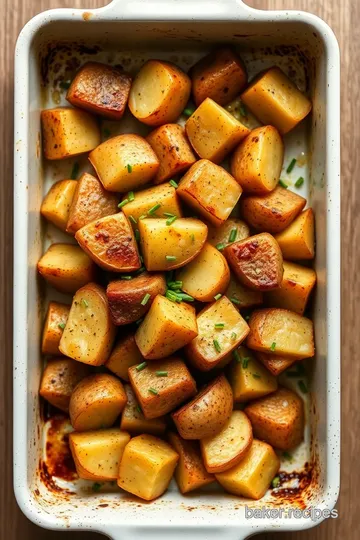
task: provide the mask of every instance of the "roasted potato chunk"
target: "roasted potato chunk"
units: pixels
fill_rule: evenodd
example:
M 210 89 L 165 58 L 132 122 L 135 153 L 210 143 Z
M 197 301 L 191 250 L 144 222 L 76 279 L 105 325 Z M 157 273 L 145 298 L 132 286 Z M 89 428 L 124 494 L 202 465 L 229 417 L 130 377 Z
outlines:
M 39 261 L 37 267 L 39 272 L 46 281 L 56 289 L 62 292 L 69 293 L 73 293 L 94 279 L 96 275 L 96 268 L 93 262 L 83 250 L 79 246 L 63 243 L 57 243 L 51 245 Z
M 114 348 L 109 358 L 105 364 L 106 368 L 114 373 L 123 380 L 129 381 L 128 372 L 129 367 L 140 363 L 144 360 L 135 342 L 135 333 L 132 332 L 124 335 L 121 335 Z
M 81 248 L 103 269 L 114 272 L 129 272 L 140 269 L 141 265 L 138 249 L 134 234 L 129 222 L 123 213 L 120 212 L 113 215 L 107 216 L 87 224 L 76 232 L 75 237 Z
M 158 418 L 166 414 L 196 393 L 196 384 L 185 364 L 179 357 L 169 357 L 160 361 L 156 361 L 145 363 L 129 368 L 129 378 L 133 389 L 140 404 L 144 416 L 148 419 Z
M 223 297 L 203 309 L 197 316 L 198 335 L 185 347 L 186 354 L 191 364 L 202 371 L 207 371 L 214 368 L 220 361 L 232 351 L 245 339 L 249 332 L 249 327 L 238 311 L 232 304 L 226 296 Z
M 222 225 L 214 227 L 215 226 L 209 226 L 208 232 L 208 236 L 207 241 L 215 247 L 221 248 L 233 242 L 242 240 L 250 236 L 250 231 L 248 226 L 245 222 L 240 219 L 236 218 L 228 218 Z
M 181 437 L 185 439 L 201 439 L 215 435 L 219 433 L 229 419 L 231 415 L 233 407 L 233 398 L 231 388 L 227 380 L 224 375 L 220 375 L 209 384 L 188 403 L 172 414 L 173 419 Z
M 75 190 L 76 190 L 77 182 L 76 180 L 62 180 L 53 184 L 42 203 L 40 211 L 43 216 L 61 230 L 65 231 Z
M 60 355 L 59 345 L 62 334 L 65 327 L 70 310 L 70 306 L 65 304 L 54 302 L 49 302 L 47 313 L 43 329 L 42 340 L 42 345 L 41 349 L 43 354 L 56 355 Z
M 171 445 L 179 455 L 179 460 L 175 472 L 175 478 L 180 491 L 183 494 L 190 492 L 205 486 L 215 481 L 215 477 L 209 473 L 205 469 L 197 442 L 182 439 L 179 435 L 171 431 L 168 436 Z
M 137 434 L 148 433 L 154 435 L 159 435 L 163 434 L 166 428 L 166 423 L 163 417 L 148 419 L 144 416 L 133 391 L 130 385 L 125 385 L 125 389 L 127 397 L 127 402 L 122 412 L 120 426 L 122 430 L 128 431 L 132 434 Z
M 215 163 L 220 163 L 235 147 L 243 139 L 248 135 L 249 131 L 243 124 L 237 120 L 227 111 L 210 98 L 206 98 L 187 121 L 185 126 L 186 132 L 192 146 L 197 154 L 202 158 L 207 159 Z
M 81 380 L 75 388 L 70 399 L 69 411 L 71 423 L 73 427 L 76 431 L 85 431 L 94 430 L 111 427 L 125 406 L 127 399 L 123 385 L 117 378 L 112 375 L 104 373 L 90 375 Z
M 169 444 L 151 435 L 141 435 L 134 438 L 127 444 L 120 464 L 118 478 L 117 482 L 120 488 L 148 501 L 155 499 L 165 492 L 169 484 L 176 466 L 179 456 Z
M 289 190 L 278 185 L 272 192 L 264 196 L 254 195 L 241 198 L 240 205 L 243 217 L 253 228 L 262 232 L 264 231 L 275 234 L 285 230 L 296 217 L 304 207 L 306 203 L 306 199 Z
M 145 266 L 148 271 L 162 271 L 175 269 L 184 266 L 196 257 L 203 247 L 205 243 L 207 235 L 207 227 L 204 223 L 197 219 L 189 218 L 182 218 L 175 221 L 168 225 L 166 219 L 140 219 L 138 224 L 143 257 Z
M 280 461 L 272 447 L 264 442 L 254 439 L 250 448 L 244 459 L 237 465 L 231 469 L 221 473 L 216 473 L 216 478 L 225 490 L 235 495 L 257 500 L 262 498 L 265 494 L 280 467 Z
M 104 364 L 108 358 L 110 354 L 115 336 L 115 328 L 112 323 L 109 312 L 108 303 L 105 291 L 100 286 L 93 283 L 89 283 L 77 291 L 73 300 L 67 322 L 60 341 L 59 348 L 63 354 L 80 362 L 94 366 Z
M 49 360 L 43 372 L 39 391 L 40 395 L 52 405 L 65 412 L 69 411 L 70 398 L 73 391 L 78 382 L 88 375 L 88 368 L 84 365 L 67 358 L 62 357 Z
M 208 221 L 215 226 L 219 226 L 223 224 L 230 214 L 240 197 L 242 191 L 240 187 L 231 175 L 223 168 L 207 160 L 203 159 L 193 165 L 182 179 L 177 190 L 177 194 L 188 204 L 197 211 Z
M 130 92 L 129 103 L 129 107 L 132 114 L 139 120 L 148 125 L 157 126 L 176 121 L 186 105 L 190 96 L 191 86 L 190 78 L 179 68 L 171 63 L 158 60 L 148 60 L 142 67 L 138 73 L 134 81 Z
M 275 392 L 270 395 L 259 399 L 247 405 L 245 412 L 249 417 L 253 427 L 254 435 L 258 438 L 281 450 L 289 450 L 295 447 L 302 441 L 304 433 L 304 406 L 303 401 L 294 391 L 284 388 L 280 388 Z
M 66 231 L 74 235 L 78 230 L 91 222 L 106 216 L 114 214 L 117 212 L 118 199 L 113 193 L 106 192 L 99 180 L 90 174 L 84 173 L 76 183 L 76 187 L 69 213 L 66 227 Z
M 305 95 L 301 93 L 295 85 L 284 73 L 279 67 L 273 67 L 255 77 L 255 78 L 241 95 L 241 98 L 244 103 L 263 124 L 270 124 L 276 127 L 282 135 L 287 133 L 291 130 L 302 120 L 308 115 L 311 109 L 311 102 Z
M 67 92 L 66 98 L 73 106 L 81 108 L 98 115 L 114 120 L 120 120 L 124 113 L 127 103 L 130 91 L 132 79 L 129 75 L 114 67 L 96 62 L 89 62 L 82 66 L 75 76 Z
M 223 106 L 229 103 L 238 96 L 247 84 L 247 75 L 245 67 L 240 57 L 229 47 L 223 47 L 206 56 L 197 62 L 191 69 L 192 85 L 192 94 L 197 107 L 208 97 L 212 99 L 217 103 Z
M 156 174 L 159 168 L 159 162 L 155 153 L 147 141 L 141 136 L 134 134 L 124 134 L 110 138 L 101 144 L 89 154 L 89 159 L 105 189 L 109 191 L 124 193 L 130 190 L 139 188 L 150 181 Z
M 297 359 L 302 359 L 314 356 L 315 351 L 314 346 L 314 334 L 312 321 L 293 312 L 284 309 L 272 308 L 256 310 L 252 313 L 249 321 L 250 331 L 246 343 L 248 347 L 257 351 L 277 355 L 291 357 Z
M 241 309 L 248 308 L 254 306 L 259 305 L 263 303 L 263 294 L 261 291 L 249 289 L 245 287 L 239 282 L 231 274 L 229 285 L 225 292 L 225 296 L 234 304 L 236 308 Z
M 298 360 L 291 357 L 286 357 L 274 354 L 268 354 L 260 352 L 256 352 L 256 358 L 266 367 L 268 371 L 275 376 L 279 375 L 289 367 Z
M 148 135 L 146 139 L 149 143 L 158 157 L 160 164 L 158 171 L 153 181 L 156 185 L 170 179 L 174 176 L 182 173 L 188 169 L 191 165 L 195 163 L 197 159 L 193 152 L 191 147 L 185 135 L 184 128 L 177 124 L 166 124 L 157 128 Z
M 299 260 L 314 259 L 314 215 L 312 209 L 310 208 L 301 213 L 285 230 L 275 236 L 283 254 L 284 258 L 291 260 Z
M 101 141 L 100 131 L 96 119 L 88 113 L 78 109 L 62 107 L 41 111 L 41 117 L 43 144 L 43 150 L 45 158 L 51 160 L 62 159 L 66 158 L 90 151 L 97 147 Z

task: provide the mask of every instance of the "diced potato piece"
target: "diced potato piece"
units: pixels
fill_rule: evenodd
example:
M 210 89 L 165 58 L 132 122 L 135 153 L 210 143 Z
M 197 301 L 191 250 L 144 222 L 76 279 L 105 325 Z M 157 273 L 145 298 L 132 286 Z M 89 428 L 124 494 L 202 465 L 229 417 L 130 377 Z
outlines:
M 146 124 L 153 126 L 157 126 L 176 121 L 186 105 L 190 96 L 191 86 L 190 78 L 179 68 L 170 62 L 166 62 L 159 60 L 153 59 L 147 61 L 142 67 L 138 73 L 134 81 L 130 92 L 129 103 L 129 107 L 131 112 L 137 119 Z
M 43 216 L 61 230 L 65 231 L 75 190 L 76 190 L 77 182 L 76 180 L 62 180 L 53 184 L 42 203 L 40 211 Z
M 284 258 L 291 260 L 314 259 L 314 217 L 313 210 L 310 208 L 301 213 L 285 230 L 275 236 L 283 254 Z
M 230 271 L 225 257 L 214 247 L 210 244 L 206 243 L 201 251 L 194 260 L 184 267 L 179 270 L 176 275 L 176 279 L 182 282 L 182 290 L 196 299 L 203 302 L 213 302 L 214 296 L 225 291 L 229 283 L 230 277 Z
M 279 355 L 273 354 L 268 354 L 260 352 L 256 352 L 256 357 L 267 369 L 271 373 L 276 376 L 279 375 L 298 360 L 296 358 L 288 357 L 284 357 Z
M 152 131 L 146 138 L 156 154 L 160 162 L 160 166 L 156 175 L 153 180 L 156 185 L 170 179 L 174 176 L 182 173 L 195 163 L 197 159 L 193 152 L 191 147 L 185 135 L 184 128 L 177 124 L 165 124 Z
M 99 145 L 101 141 L 100 131 L 96 120 L 93 116 L 86 112 L 78 109 L 62 107 L 42 111 L 41 116 L 43 143 L 43 149 L 45 158 L 51 160 L 61 159 L 91 151 Z
M 192 365 L 203 371 L 207 371 L 214 368 L 220 361 L 232 351 L 245 339 L 249 332 L 249 327 L 238 311 L 232 304 L 226 296 L 224 296 L 204 309 L 197 315 L 198 336 L 189 343 L 185 349 L 187 357 Z
M 119 466 L 125 447 L 130 440 L 129 434 L 116 428 L 79 433 L 74 432 L 69 434 L 69 444 L 75 464 L 77 473 L 80 478 L 88 480 L 112 481 L 117 479 Z
M 263 304 L 263 294 L 261 291 L 249 289 L 245 287 L 240 283 L 231 275 L 229 285 L 225 293 L 225 294 L 234 305 L 239 309 L 248 308 L 254 306 Z
M 240 197 L 242 190 L 232 176 L 223 168 L 207 160 L 203 159 L 195 163 L 185 175 L 182 179 L 177 190 L 177 194 L 188 204 L 197 211 L 208 221 L 215 226 L 219 226 L 223 224 L 230 214 Z
M 198 106 L 208 97 L 223 106 L 229 103 L 238 96 L 247 84 L 247 75 L 245 67 L 241 59 L 231 47 L 223 47 L 209 54 L 197 62 L 191 69 L 192 85 L 192 91 L 195 103 Z
M 191 144 L 198 155 L 215 163 L 220 163 L 235 147 L 242 140 L 249 134 L 249 129 L 247 128 L 237 120 L 227 111 L 210 98 L 206 98 L 187 121 L 185 126 L 186 132 Z
M 176 193 L 176 189 L 168 183 L 165 184 L 146 189 L 142 191 L 136 192 L 134 200 L 124 205 L 122 209 L 124 213 L 131 223 L 134 230 L 138 228 L 138 221 L 140 217 L 155 218 L 168 218 L 167 214 L 171 214 L 179 217 L 183 216 L 181 210 Z M 154 212 L 149 214 L 149 211 L 159 204 L 162 205 Z M 124 197 L 127 198 L 126 194 Z
M 200 441 L 201 450 L 206 470 L 211 473 L 216 473 L 225 471 L 237 465 L 246 455 L 252 445 L 253 437 L 251 424 L 245 413 L 237 410 L 232 412 L 231 417 L 220 432 L 216 435 L 211 437 L 205 438 Z
M 289 450 L 295 447 L 302 441 L 304 434 L 304 406 L 303 401 L 294 391 L 284 388 L 279 388 L 276 392 L 247 405 L 245 412 L 249 417 L 253 427 L 254 435 L 258 438 L 281 450 Z
M 281 134 L 285 134 L 294 128 L 301 120 L 307 116 L 311 109 L 311 102 L 305 95 L 301 93 L 295 85 L 284 73 L 279 67 L 272 67 L 255 78 L 242 94 L 241 99 L 260 121 L 265 124 L 270 124 L 274 126 L 279 130 Z
M 129 222 L 123 213 L 121 212 L 113 215 L 107 216 L 87 224 L 76 232 L 75 237 L 82 249 L 102 268 L 109 271 L 118 272 L 129 272 L 140 269 L 141 265 L 138 249 L 134 234 Z
M 106 117 L 115 120 L 120 120 L 124 113 L 127 103 L 132 81 L 131 77 L 124 72 L 111 66 L 95 62 L 88 62 L 82 66 L 75 76 L 67 93 L 66 99 L 73 105 L 87 110 L 92 113 Z
M 280 461 L 272 447 L 264 442 L 254 439 L 249 451 L 243 460 L 233 468 L 227 471 L 216 474 L 216 478 L 225 490 L 232 494 L 239 496 L 257 500 L 262 498 L 265 494 L 280 467 Z
M 283 260 L 281 251 L 275 238 L 268 233 L 261 233 L 238 242 L 236 242 L 225 248 L 224 254 L 236 276 L 243 285 L 252 289 L 262 291 L 266 291 L 280 287 L 283 275 Z
M 225 246 L 235 241 L 239 241 L 244 239 L 250 236 L 250 231 L 248 226 L 245 222 L 240 219 L 236 218 L 229 218 L 221 225 L 216 227 L 212 226 L 209 226 L 208 235 L 207 241 L 215 247 L 219 245 L 223 245 Z
M 123 430 L 128 431 L 132 434 L 137 434 L 148 433 L 154 435 L 159 435 L 163 434 L 166 428 L 165 418 L 161 417 L 150 419 L 145 418 L 137 401 L 134 393 L 130 385 L 125 385 L 125 389 L 127 397 L 127 402 L 122 412 L 120 428 Z
M 304 313 L 310 294 L 316 283 L 316 274 L 313 269 L 301 266 L 300 265 L 284 261 L 283 265 L 284 271 L 283 278 L 279 289 L 271 291 L 267 294 L 267 304 L 273 306 L 291 310 L 301 315 Z
M 314 346 L 314 333 L 312 321 L 293 312 L 283 309 L 271 308 L 254 311 L 251 315 L 249 322 L 250 332 L 247 338 L 247 346 L 252 349 L 270 354 L 292 357 L 296 359 L 302 359 L 314 356 L 315 351 Z
M 184 362 L 179 357 L 170 357 L 163 360 L 154 362 L 149 362 L 144 368 L 143 364 L 129 368 L 129 376 L 132 387 L 140 404 L 144 416 L 148 419 L 158 418 L 166 414 L 196 393 L 196 384 Z
M 77 185 L 72 201 L 71 207 L 69 213 L 66 228 L 67 232 L 74 234 L 81 228 L 91 222 L 106 216 L 117 213 L 118 198 L 113 193 L 106 192 L 99 180 L 88 173 L 84 173 L 76 183 Z
M 148 501 L 155 499 L 165 492 L 169 484 L 176 466 L 179 456 L 169 444 L 151 435 L 141 435 L 131 439 L 125 449 L 120 465 L 117 484 L 118 482 L 119 487 L 139 497 Z
M 96 275 L 96 268 L 93 262 L 83 250 L 79 246 L 63 243 L 55 243 L 50 246 L 47 251 L 40 259 L 37 266 L 39 272 L 48 283 L 61 292 L 69 293 L 73 293 L 94 279 Z
M 45 399 L 52 405 L 65 412 L 69 411 L 70 398 L 73 391 L 78 382 L 88 375 L 88 368 L 84 365 L 67 358 L 60 357 L 55 359 L 49 360 L 43 372 L 39 393 Z
M 173 419 L 181 437 L 185 439 L 202 439 L 206 437 L 213 436 L 219 433 L 229 419 L 231 415 L 233 407 L 233 397 L 230 385 L 224 375 L 220 375 L 209 384 L 188 403 L 172 414 Z
M 146 140 L 140 136 L 135 134 L 123 134 L 107 140 L 101 144 L 89 154 L 89 159 L 97 173 L 105 189 L 109 191 L 124 193 L 130 190 L 139 188 L 150 181 L 157 173 L 159 166 L 159 162 L 154 151 Z
M 124 388 L 120 380 L 112 375 L 104 373 L 90 375 L 81 380 L 75 388 L 71 396 L 69 410 L 71 424 L 76 431 L 87 431 L 111 427 L 125 406 L 127 398 Z
M 80 362 L 94 366 L 104 364 L 108 358 L 110 354 L 115 336 L 115 328 L 111 321 L 106 294 L 103 288 L 93 283 L 89 283 L 77 291 L 73 300 L 67 322 L 60 341 L 59 349 L 63 354 Z
M 129 333 L 121 336 L 117 342 L 109 358 L 105 364 L 106 368 L 125 381 L 129 381 L 128 372 L 129 367 L 140 363 L 144 360 L 135 342 L 135 333 Z
M 42 345 L 41 349 L 43 354 L 56 355 L 61 354 L 59 350 L 59 345 L 62 334 L 65 327 L 70 310 L 70 306 L 65 304 L 54 302 L 49 302 L 48 308 L 43 330 L 42 339 Z
M 179 455 L 179 461 L 175 470 L 175 478 L 180 491 L 183 494 L 190 492 L 205 486 L 215 481 L 214 476 L 207 472 L 203 463 L 198 444 L 196 441 L 184 440 L 177 434 L 171 431 L 168 436 L 171 445 Z
M 142 251 L 145 266 L 148 271 L 162 271 L 176 269 L 189 263 L 200 252 L 204 245 L 207 237 L 207 227 L 204 223 L 197 219 L 189 218 L 179 218 L 171 224 L 167 226 L 167 219 L 147 219 L 139 220 L 138 226 L 139 228 Z
M 277 390 L 278 387 L 276 378 L 264 368 L 262 364 L 255 358 L 253 353 L 245 347 L 241 346 L 237 351 L 236 357 L 231 363 L 229 371 L 229 380 L 233 391 L 234 399 L 234 403 L 243 402 L 262 397 Z
M 107 288 L 106 294 L 108 299 L 110 312 L 112 320 L 115 325 L 123 325 L 132 323 L 143 317 L 149 310 L 153 301 L 158 294 L 165 295 L 166 289 L 166 283 L 164 274 L 151 274 L 145 272 L 130 280 L 118 280 L 110 282 Z
M 306 199 L 291 191 L 278 185 L 272 192 L 264 196 L 254 195 L 243 197 L 240 202 L 242 214 L 245 220 L 255 229 L 275 234 L 280 232 L 290 225 L 290 224 L 302 210 L 306 203 Z

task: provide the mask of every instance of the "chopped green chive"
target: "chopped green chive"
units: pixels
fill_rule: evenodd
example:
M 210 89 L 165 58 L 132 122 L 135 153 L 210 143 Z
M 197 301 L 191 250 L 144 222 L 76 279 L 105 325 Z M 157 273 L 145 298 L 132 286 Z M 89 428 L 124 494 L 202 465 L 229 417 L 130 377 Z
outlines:
M 238 351 L 239 350 L 234 350 L 233 353 L 233 355 L 235 359 L 238 363 L 241 363 L 241 359 L 239 354 Z
M 237 334 L 234 332 L 232 332 L 231 335 L 231 339 L 233 340 L 237 338 Z
M 301 381 L 298 381 L 298 386 L 301 391 L 302 392 L 306 394 L 307 392 L 308 394 L 308 389 L 304 381 L 303 380 L 299 380 Z
M 213 340 L 213 344 L 215 349 L 219 354 L 221 351 L 221 347 L 218 341 L 219 340 L 214 339 L 216 340 Z
M 167 290 L 165 294 L 166 298 L 173 302 L 181 302 L 181 299 L 179 299 L 178 295 L 175 291 L 169 290 Z
M 183 114 L 184 115 L 188 117 L 190 117 L 194 112 L 196 110 L 195 107 L 188 107 L 184 109 Z
M 120 209 L 124 206 L 129 203 L 129 201 L 126 197 L 125 199 L 121 201 L 118 205 L 119 210 Z
M 272 488 L 278 488 L 280 485 L 280 479 L 278 475 L 277 477 L 275 477 L 272 481 Z
M 278 182 L 280 186 L 286 189 L 288 188 L 288 184 L 285 183 L 287 182 L 283 181 L 285 180 L 279 179 L 279 182 Z
M 251 359 L 250 357 L 243 357 L 242 360 L 242 366 L 245 370 L 247 368 L 249 363 Z
M 240 112 L 241 116 L 246 117 L 247 115 L 247 110 L 244 104 L 242 102 L 239 107 Z
M 166 220 L 166 225 L 169 226 L 177 219 L 177 216 L 172 216 L 172 217 Z
M 176 261 L 176 256 L 171 255 L 167 255 L 166 254 L 165 259 L 170 262 L 175 261 Z
M 104 128 L 103 131 L 103 135 L 105 138 L 109 138 L 111 134 L 110 130 L 108 128 Z
M 220 251 L 221 251 L 226 247 L 224 243 L 218 243 L 216 246 L 216 248 Z
M 233 243 L 236 239 L 237 235 L 237 228 L 233 228 L 230 233 L 229 238 L 229 243 Z
M 286 170 L 287 173 L 291 173 L 295 166 L 297 161 L 295 158 L 293 158 L 288 166 Z
M 153 215 L 161 206 L 162 205 L 158 203 L 156 204 L 148 210 L 148 215 Z
M 80 167 L 78 162 L 75 162 L 72 169 L 70 178 L 74 180 L 75 179 L 77 179 Z
M 214 325 L 215 329 L 223 329 L 225 326 L 225 324 L 223 323 L 215 323 Z
M 139 220 L 142 220 L 146 218 L 146 214 L 142 214 L 139 218 Z
M 132 173 L 132 165 L 131 164 L 127 164 L 127 169 L 128 173 Z
M 136 241 L 139 241 L 140 239 L 140 234 L 139 229 L 136 229 L 135 232 L 135 237 Z
M 252 374 L 253 378 L 258 379 L 262 378 L 261 377 L 258 373 L 254 373 Z
M 136 276 L 141 274 L 145 271 L 145 267 L 143 266 L 142 265 L 139 269 L 134 272 L 134 276 L 135 274 Z
M 143 319 L 144 318 L 141 318 L 139 319 L 134 323 L 138 326 L 142 323 Z
M 244 321 L 249 321 L 250 319 L 250 315 L 245 315 L 244 319 L 246 320 Z
M 222 296 L 222 294 L 218 293 L 218 294 L 214 296 L 214 298 L 216 301 L 220 299 Z
M 148 293 L 146 293 L 141 302 L 141 305 L 145 306 L 148 302 L 151 297 L 152 296 Z
M 131 215 L 130 214 L 129 219 L 133 224 L 137 224 L 137 221 L 135 217 Z
M 168 288 L 174 290 L 178 290 L 182 288 L 183 282 L 179 280 L 177 281 L 169 281 L 167 284 Z
M 192 241 L 193 243 L 195 240 L 195 235 L 193 234 L 192 233 L 190 237 Z
M 65 327 L 65 323 L 59 323 L 58 326 L 60 328 L 63 330 Z
M 241 303 L 237 298 L 233 297 L 232 298 L 231 296 L 230 301 L 235 304 L 240 305 Z
M 132 276 L 130 275 L 121 275 L 121 277 L 119 277 L 123 280 L 131 280 L 132 278 Z
M 135 197 L 133 190 L 132 192 L 131 190 L 128 194 L 128 199 L 130 202 L 134 201 Z
M 92 485 L 92 489 L 94 492 L 98 492 L 101 488 L 102 486 L 103 485 L 97 482 Z
M 178 188 L 178 185 L 176 181 L 172 179 L 169 181 L 169 184 L 176 189 Z
M 70 85 L 71 85 L 71 81 L 69 80 L 67 81 L 61 81 L 59 85 L 61 87 L 59 88 L 65 89 L 69 89 Z
M 185 293 L 181 292 L 177 293 L 177 294 L 180 299 L 184 301 L 193 302 L 194 300 L 195 299 L 191 296 Z
M 141 408 L 138 404 L 136 407 L 137 413 L 138 411 L 141 415 L 142 412 Z
M 86 299 L 82 299 L 81 302 L 83 306 L 87 308 L 89 305 L 88 301 Z
M 167 377 L 168 375 L 168 371 L 164 371 L 158 370 L 160 371 L 156 371 L 156 376 L 161 377 Z
M 272 342 L 270 349 L 271 351 L 275 351 L 276 346 L 276 342 Z
M 303 177 L 299 177 L 295 183 L 295 187 L 298 188 L 300 188 L 304 183 L 304 179 Z
M 145 361 L 136 366 L 136 370 L 138 371 L 142 371 L 147 365 L 147 362 Z
M 291 454 L 285 451 L 282 453 L 282 457 L 283 457 L 287 460 L 291 461 L 292 459 L 292 458 Z
M 167 212 L 165 212 L 162 214 L 166 217 L 169 217 L 170 218 L 175 216 L 175 214 Z
M 150 387 L 148 391 L 153 394 L 156 395 L 158 395 L 158 391 L 155 389 L 151 387 Z

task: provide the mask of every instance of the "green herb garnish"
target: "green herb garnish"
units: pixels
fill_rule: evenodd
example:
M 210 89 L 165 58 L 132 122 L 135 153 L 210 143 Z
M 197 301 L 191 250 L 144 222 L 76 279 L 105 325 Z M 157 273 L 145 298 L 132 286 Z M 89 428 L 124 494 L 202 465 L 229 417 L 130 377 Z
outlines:
M 222 296 L 222 294 L 218 293 L 218 294 L 214 296 L 214 298 L 216 301 L 220 299 Z
M 280 486 L 280 479 L 278 475 L 277 477 L 275 477 L 272 481 L 272 488 L 276 488 Z
M 155 395 L 158 395 L 158 391 L 155 389 L 151 387 L 149 388 L 149 392 Z
M 178 185 L 176 181 L 172 179 L 169 181 L 169 184 L 176 189 L 178 188 Z
M 189 117 L 193 114 L 196 109 L 195 107 L 188 107 L 183 110 L 183 115 Z
M 295 166 L 297 161 L 295 158 L 293 158 L 287 168 L 286 171 L 288 174 L 291 173 Z
M 128 194 L 128 199 L 130 202 L 134 201 L 135 197 L 135 195 L 133 191 L 130 191 Z
M 233 297 L 232 298 L 231 296 L 230 301 L 235 304 L 240 305 L 241 303 L 237 298 Z
M 236 361 L 239 363 L 242 361 L 238 352 L 238 350 L 234 350 L 233 353 L 233 355 Z
M 97 482 L 96 482 L 92 485 L 92 489 L 94 492 L 98 492 L 101 488 L 102 486 L 103 485 Z
M 68 90 L 71 85 L 71 81 L 69 80 L 67 81 L 61 81 L 59 84 L 60 88 Z
M 242 366 L 245 370 L 247 368 L 249 363 L 251 359 L 250 357 L 243 357 L 242 360 Z
M 262 378 L 261 377 L 258 373 L 254 373 L 252 374 L 253 378 L 258 379 Z
M 140 214 L 139 220 L 143 220 L 144 219 L 147 217 L 146 214 L 142 214 L 141 216 Z
M 164 371 L 158 370 L 160 371 L 156 371 L 156 376 L 161 377 L 167 377 L 168 375 L 168 371 Z
M 247 115 L 247 111 L 245 106 L 242 102 L 239 107 L 239 109 L 241 116 L 246 117 Z
M 181 292 L 177 293 L 176 293 L 179 298 L 183 301 L 193 302 L 194 300 L 195 299 L 191 296 L 185 293 Z
M 292 459 L 292 458 L 291 454 L 286 451 L 285 450 L 282 454 L 282 458 L 283 457 L 287 460 L 291 461 Z
M 145 361 L 136 366 L 136 369 L 138 372 L 143 370 L 147 365 L 147 362 Z
M 237 235 L 237 228 L 233 228 L 230 233 L 229 238 L 229 243 L 233 243 L 236 239 Z
M 245 315 L 244 317 L 245 321 L 249 321 L 250 319 L 250 315 Z
M 308 394 L 308 389 L 304 381 L 303 380 L 299 380 L 301 381 L 298 381 L 298 386 L 301 391 L 302 392 L 306 394 L 307 392 Z
M 81 302 L 84 307 L 87 308 L 89 305 L 88 301 L 86 299 L 82 299 Z
M 141 318 L 139 319 L 134 323 L 138 326 L 142 323 L 143 319 L 144 318 Z
M 148 293 L 146 293 L 141 302 L 141 305 L 145 306 L 148 302 L 151 297 L 152 296 Z
M 135 217 L 131 215 L 130 214 L 129 219 L 135 226 L 137 223 L 137 221 Z
M 128 173 L 132 173 L 132 171 L 133 169 L 131 164 L 127 164 L 127 169 Z
M 132 276 L 130 275 L 122 275 L 121 274 L 120 279 L 125 280 L 131 280 L 132 278 Z
M 123 199 L 118 205 L 119 210 L 120 209 L 125 206 L 125 205 L 129 203 L 129 200 L 127 198 Z
M 191 234 L 190 237 L 193 243 L 195 240 L 195 235 L 193 234 Z
M 148 210 L 148 215 L 152 215 L 162 206 L 160 205 L 162 204 L 158 203 L 156 204 Z
M 175 291 L 179 290 L 182 288 L 183 282 L 179 280 L 177 281 L 168 281 L 167 284 L 168 288 Z
M 141 408 L 138 404 L 136 407 L 137 413 L 138 411 L 141 415 L 142 412 Z
M 63 323 L 59 323 L 58 326 L 60 328 L 63 330 L 65 327 L 65 323 L 61 322 Z
M 276 346 L 276 342 L 272 342 L 270 349 L 271 351 L 275 351 Z
M 223 329 L 225 326 L 225 324 L 223 323 L 215 323 L 214 325 L 215 329 Z
M 166 220 L 166 225 L 169 226 L 177 219 L 177 216 L 174 216 L 170 217 L 170 218 Z
M 176 261 L 176 256 L 171 255 L 167 255 L 166 254 L 165 259 L 170 262 L 175 261 Z
M 216 248 L 220 251 L 221 251 L 226 247 L 224 243 L 218 243 L 216 246 Z
M 283 181 L 285 180 L 279 179 L 279 182 L 278 182 L 280 186 L 286 189 L 288 188 L 288 184 L 285 183 L 287 182 Z
M 237 334 L 234 332 L 232 332 L 231 335 L 231 339 L 233 340 L 237 338 Z
M 80 167 L 78 162 L 75 162 L 72 169 L 70 178 L 74 180 L 77 179 Z
M 303 177 L 299 177 L 295 183 L 295 187 L 298 188 L 300 188 L 304 183 L 304 179 Z
M 140 241 L 140 234 L 139 229 L 136 229 L 135 232 L 135 237 L 136 241 Z
M 218 341 L 219 340 L 214 339 L 213 342 L 214 347 L 217 352 L 220 353 L 221 351 L 221 347 Z

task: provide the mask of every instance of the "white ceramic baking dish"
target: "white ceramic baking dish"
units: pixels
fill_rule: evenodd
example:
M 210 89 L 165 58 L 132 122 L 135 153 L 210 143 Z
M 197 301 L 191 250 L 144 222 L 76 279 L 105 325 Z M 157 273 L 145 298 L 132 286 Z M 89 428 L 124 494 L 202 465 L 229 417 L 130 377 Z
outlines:
M 181 539 L 187 532 L 190 538 L 236 540 L 261 531 L 306 529 L 323 520 L 289 517 L 246 520 L 244 500 L 211 490 L 183 497 L 172 486 L 164 497 L 150 504 L 140 504 L 138 500 L 110 489 L 97 494 L 89 493 L 79 483 L 71 484 L 47 478 L 39 465 L 44 453 L 43 422 L 39 410 L 38 391 L 41 369 L 39 346 L 44 305 L 41 285 L 37 280 L 36 265 L 45 243 L 56 239 L 54 229 L 44 230 L 39 214 L 43 192 L 54 179 L 68 176 L 71 163 L 63 163 L 59 169 L 42 163 L 41 151 L 39 111 L 61 100 L 58 93 L 48 93 L 56 68 L 50 74 L 49 63 L 56 67 L 56 44 L 66 44 L 60 49 L 62 62 L 77 49 L 83 62 L 89 57 L 116 63 L 120 61 L 130 69 L 134 69 L 147 57 L 161 57 L 176 61 L 185 68 L 216 43 L 231 43 L 238 47 L 251 73 L 275 63 L 298 79 L 298 84 L 309 91 L 313 102 L 312 119 L 286 139 L 286 161 L 300 153 L 304 159 L 299 173 L 306 178 L 304 192 L 316 213 L 316 265 L 318 284 L 313 311 L 315 323 L 317 355 L 311 366 L 310 392 L 307 402 L 307 431 L 305 441 L 290 463 L 283 463 L 282 470 L 304 471 L 304 461 L 308 462 L 308 481 L 302 490 L 295 490 L 296 496 L 275 497 L 272 492 L 259 502 L 247 502 L 250 508 L 286 508 L 313 507 L 330 510 L 336 503 L 339 487 L 340 412 L 340 287 L 339 54 L 336 38 L 327 25 L 315 16 L 300 12 L 265 12 L 254 10 L 235 0 L 115 0 L 108 6 L 91 12 L 71 9 L 50 11 L 37 16 L 25 26 L 17 42 L 15 62 L 15 172 L 14 283 L 14 487 L 17 500 L 24 513 L 39 526 L 56 529 L 68 528 L 100 531 L 115 539 Z M 124 130 L 135 129 L 124 122 Z

